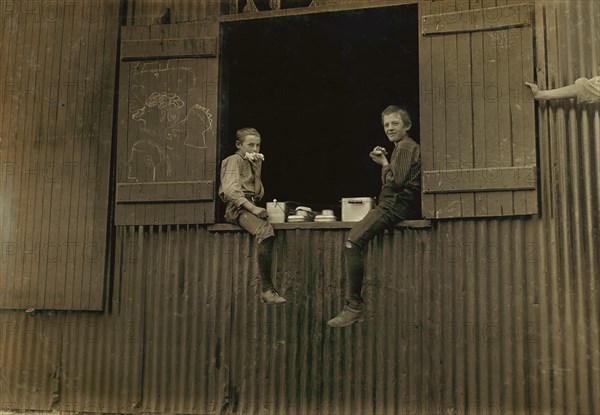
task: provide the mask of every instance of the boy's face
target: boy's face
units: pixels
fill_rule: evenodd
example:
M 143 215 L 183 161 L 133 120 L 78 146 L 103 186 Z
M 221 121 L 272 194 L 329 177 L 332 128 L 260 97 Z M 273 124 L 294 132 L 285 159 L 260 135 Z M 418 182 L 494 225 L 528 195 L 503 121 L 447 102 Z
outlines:
M 260 147 L 261 138 L 255 135 L 246 135 L 241 142 L 239 141 L 236 142 L 236 146 L 243 154 L 247 152 L 250 153 L 259 153 Z
M 386 134 L 390 142 L 396 143 L 400 141 L 407 136 L 407 132 L 411 125 L 405 126 L 400 113 L 396 112 L 390 114 L 384 115 L 383 120 L 383 127 Z

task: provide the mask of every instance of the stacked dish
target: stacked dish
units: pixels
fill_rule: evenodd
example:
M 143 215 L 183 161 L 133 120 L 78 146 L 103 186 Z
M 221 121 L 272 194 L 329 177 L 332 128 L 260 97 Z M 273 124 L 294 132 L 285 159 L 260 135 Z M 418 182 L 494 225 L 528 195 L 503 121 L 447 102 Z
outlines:
M 287 217 L 287 222 L 293 223 L 296 222 L 310 222 L 311 220 L 305 216 L 297 215 L 291 215 Z
M 315 219 L 315 215 L 311 208 L 302 206 L 300 206 L 295 209 L 295 215 L 291 215 L 287 217 L 288 222 L 311 222 Z
M 324 209 L 320 215 L 316 215 L 314 219 L 315 222 L 334 222 L 338 219 L 334 216 L 334 214 L 333 210 L 326 209 L 325 211 Z

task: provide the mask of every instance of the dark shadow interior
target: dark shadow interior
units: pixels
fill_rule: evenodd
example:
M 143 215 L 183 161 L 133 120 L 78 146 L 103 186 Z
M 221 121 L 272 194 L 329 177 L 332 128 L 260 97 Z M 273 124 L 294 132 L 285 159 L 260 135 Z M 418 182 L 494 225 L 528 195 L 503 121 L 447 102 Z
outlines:
M 266 192 L 263 203 L 275 198 L 281 201 L 297 201 L 316 209 L 331 207 L 338 213 L 341 197 L 376 196 L 380 189 L 380 168 L 369 159 L 368 153 L 376 145 L 385 146 L 391 154 L 392 147 L 383 131 L 379 114 L 389 104 L 405 104 L 413 118 L 412 137 L 418 141 L 418 23 L 417 4 L 393 7 L 222 23 L 221 44 L 221 125 L 219 161 L 235 152 L 235 130 L 248 126 L 256 127 L 262 136 L 261 152 L 265 154 L 262 177 Z

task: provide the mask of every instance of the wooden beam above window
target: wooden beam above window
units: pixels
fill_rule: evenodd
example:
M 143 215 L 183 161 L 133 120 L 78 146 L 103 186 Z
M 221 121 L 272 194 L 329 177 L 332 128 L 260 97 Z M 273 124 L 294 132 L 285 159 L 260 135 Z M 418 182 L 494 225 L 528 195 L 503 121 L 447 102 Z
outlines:
M 412 0 L 347 0 L 343 1 L 335 0 L 321 0 L 306 7 L 290 8 L 232 14 L 221 16 L 220 21 L 224 22 L 259 19 L 278 17 L 294 16 L 318 13 L 345 11 L 373 8 L 377 8 L 413 4 L 418 4 L 418 1 Z
M 486 30 L 496 30 L 531 25 L 533 21 L 533 5 L 529 4 L 521 4 L 519 5 L 514 5 L 472 10 L 457 12 L 432 15 L 427 15 L 422 17 L 422 35 L 428 35 L 450 33 L 462 33 Z
M 199 38 L 161 39 L 139 40 L 123 40 L 121 44 L 121 59 L 124 61 L 133 60 L 183 58 L 202 57 L 216 57 L 217 51 L 217 41 L 216 37 L 203 37 Z

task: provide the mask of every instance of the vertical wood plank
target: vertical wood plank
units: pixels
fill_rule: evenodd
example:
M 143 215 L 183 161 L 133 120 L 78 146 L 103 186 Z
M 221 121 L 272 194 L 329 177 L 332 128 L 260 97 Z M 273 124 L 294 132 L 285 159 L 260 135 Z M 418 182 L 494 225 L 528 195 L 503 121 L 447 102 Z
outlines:
M 93 70 L 88 72 L 88 79 L 93 79 L 94 83 L 85 82 L 85 95 L 88 99 L 90 110 L 83 134 L 84 141 L 82 167 L 84 172 L 80 172 L 85 213 L 85 225 L 82 230 L 85 243 L 84 267 L 85 289 L 82 296 L 86 307 L 102 309 L 102 288 L 104 281 L 104 274 L 106 242 L 105 234 L 106 226 L 102 227 L 108 219 L 105 208 L 96 212 L 94 207 L 97 192 L 101 191 L 99 177 L 93 177 L 91 173 L 99 163 L 108 166 L 110 162 L 110 158 L 102 159 L 99 144 L 102 139 L 99 134 L 98 119 L 102 113 L 102 82 L 105 75 L 103 69 L 107 66 L 112 73 L 115 56 L 109 55 L 105 49 L 105 37 L 109 38 L 116 42 L 116 36 L 109 36 L 117 31 L 115 25 L 110 25 L 107 18 L 109 14 L 114 21 L 118 21 L 118 10 L 114 10 L 115 2 L 109 2 L 99 9 L 94 22 L 96 39 L 91 38 L 89 44 L 94 44 L 94 52 L 92 64 Z M 94 238 L 96 231 L 100 232 L 99 241 Z M 95 227 L 98 220 L 101 229 Z M 112 124 L 110 119 L 107 123 Z
M 84 65 L 80 72 L 79 89 L 83 92 L 82 103 L 83 107 L 81 128 L 75 132 L 75 137 L 81 137 L 81 141 L 77 147 L 77 152 L 74 156 L 79 163 L 83 166 L 89 165 L 92 142 L 96 140 L 92 126 L 92 114 L 97 113 L 99 106 L 99 97 L 94 97 L 94 91 L 89 90 L 89 80 L 97 79 L 97 73 L 96 68 L 98 64 L 96 57 L 99 52 L 103 52 L 101 47 L 98 43 L 98 29 L 100 14 L 90 12 L 88 16 L 83 15 L 90 30 L 85 43 L 90 46 Z M 82 276 L 79 308 L 85 304 L 89 304 L 90 297 L 91 274 L 95 254 L 89 245 L 93 222 L 88 210 L 89 198 L 95 191 L 95 184 L 80 175 L 78 185 L 75 189 L 78 196 L 77 201 L 78 233 L 85 246 L 84 255 L 81 262 Z
M 210 64 L 214 59 L 210 58 L 208 59 L 197 60 L 193 64 L 194 70 L 198 78 L 195 94 L 195 102 L 199 101 L 201 105 L 212 111 L 212 107 L 209 102 L 207 88 L 211 75 L 208 70 Z M 189 169 L 195 172 L 194 176 L 200 180 L 206 180 L 207 160 L 207 154 L 208 148 L 191 150 L 190 152 L 194 155 L 189 159 L 186 157 L 187 164 Z M 214 209 L 210 209 L 205 205 L 200 205 L 196 207 L 190 206 L 191 209 L 186 212 L 186 217 L 198 217 L 202 223 L 206 221 L 206 211 L 210 210 L 214 211 Z M 202 132 L 205 136 L 205 142 L 207 146 L 210 145 L 207 141 L 210 131 Z M 216 182 L 216 177 L 217 173 L 215 169 L 209 177 Z M 213 77 L 213 81 L 219 78 Z M 201 132 L 196 133 L 201 134 Z
M 445 105 L 445 142 L 445 163 L 439 167 L 450 170 L 455 170 L 459 168 L 460 153 L 459 140 L 459 109 L 458 100 L 452 94 L 452 87 L 458 85 L 458 64 L 457 35 L 443 36 L 444 71 L 443 94 Z M 440 194 L 438 197 L 444 204 L 443 217 L 462 217 L 461 194 L 449 194 L 442 198 Z
M 20 163 L 20 168 L 28 173 L 32 168 L 29 163 L 30 157 L 33 150 L 33 141 L 27 135 L 26 131 L 28 127 L 30 116 L 31 97 L 35 95 L 35 91 L 38 86 L 34 84 L 35 77 L 31 75 L 29 62 L 31 51 L 34 27 L 38 25 L 41 17 L 38 13 L 28 13 L 24 20 L 22 30 L 23 35 L 21 39 L 22 43 L 18 43 L 19 47 L 23 49 L 23 53 L 19 54 L 15 63 L 20 67 L 19 72 L 20 76 L 18 93 L 19 99 L 18 109 L 16 117 L 16 138 L 20 142 L 21 158 L 16 160 Z M 22 307 L 36 291 L 36 285 L 32 284 L 30 268 L 38 262 L 44 262 L 42 254 L 43 246 L 36 244 L 35 239 L 29 240 L 23 232 L 22 224 L 29 219 L 26 205 L 28 198 L 28 189 L 30 181 L 42 180 L 42 175 L 40 175 L 37 166 L 35 166 L 35 175 L 23 177 L 21 173 L 21 179 L 17 184 L 18 188 L 18 197 L 14 199 L 16 203 L 12 208 L 17 210 L 15 234 L 16 241 L 22 241 L 23 246 L 29 248 L 22 250 L 31 254 L 18 260 L 14 269 L 15 287 L 18 291 Z
M 166 155 L 170 160 L 172 172 L 172 176 L 168 178 L 168 172 L 164 169 L 160 169 L 155 181 L 164 182 L 171 180 L 176 174 L 178 161 L 174 158 L 172 153 L 167 146 L 169 146 L 166 127 L 168 123 L 167 116 L 164 119 L 161 111 L 161 118 L 159 132 L 160 136 L 155 137 L 156 143 L 164 149 Z M 159 206 L 152 204 L 145 204 L 146 223 L 162 224 L 173 216 L 173 207 L 171 203 L 166 203 Z M 149 27 L 149 38 L 155 39 L 166 38 L 170 37 L 168 31 L 170 27 L 163 27 L 168 25 L 153 25 Z M 159 83 L 158 92 L 177 93 L 173 87 L 172 83 L 172 77 L 161 76 L 159 74 Z M 156 91 L 151 87 L 155 84 L 151 78 L 150 72 L 143 77 L 144 83 L 139 89 L 146 89 L 145 99 Z M 176 67 L 175 60 L 160 60 L 162 61 L 152 62 L 152 66 L 156 64 L 161 69 L 171 68 Z M 153 5 L 152 9 L 149 10 L 151 17 L 156 13 L 156 5 Z
M 153 75 L 150 71 L 153 67 L 158 66 L 155 62 L 141 62 L 139 76 L 134 81 L 132 88 L 135 87 L 137 97 L 136 106 L 131 110 L 135 111 L 145 106 L 145 100 L 150 96 L 151 92 L 150 86 L 154 86 L 153 79 Z M 134 155 L 132 150 L 135 143 L 147 140 L 149 141 L 154 139 L 159 140 L 155 137 L 147 137 L 142 130 L 141 124 L 132 119 L 133 111 L 129 115 L 129 121 L 132 125 L 134 142 L 129 145 L 129 152 L 132 156 L 134 161 L 139 168 L 144 168 L 143 164 L 140 160 L 140 155 Z M 155 221 L 153 209 L 144 204 L 142 205 L 134 205 L 135 215 L 135 224 L 141 224 L 148 223 L 154 225 Z M 133 40 L 139 40 L 146 38 L 151 38 L 151 27 L 147 27 L 147 32 L 136 31 Z M 150 181 L 147 169 L 141 176 L 144 179 L 140 179 L 140 173 L 138 171 L 137 176 L 140 181 Z M 148 3 L 144 4 L 143 15 L 147 15 L 148 11 Z M 157 171 L 156 180 L 161 180 L 160 171 Z M 149 114 L 146 118 L 151 123 Z M 159 108 L 154 108 L 157 113 Z M 148 112 L 152 111 L 149 107 Z M 144 50 L 144 47 L 139 48 Z M 159 74 L 159 80 L 161 79 Z
M 137 64 L 133 63 L 125 63 L 121 62 L 119 69 L 119 86 L 118 116 L 117 151 L 116 182 L 119 183 L 128 181 L 129 171 L 132 167 L 128 166 L 130 142 L 130 135 L 134 132 L 129 127 L 130 122 L 129 119 L 132 112 L 129 105 L 131 101 L 131 92 L 130 88 L 132 73 L 136 70 Z M 117 204 L 115 210 L 115 220 L 117 224 L 130 223 L 134 223 L 135 213 L 135 207 L 127 204 Z M 123 33 L 126 31 L 124 27 Z
M 111 2 L 106 7 L 104 14 L 103 53 L 97 57 L 98 62 L 107 61 L 102 67 L 102 71 L 98 79 L 100 98 L 100 105 L 95 136 L 97 138 L 95 166 L 91 166 L 87 171 L 90 176 L 87 180 L 96 182 L 96 189 L 94 199 L 89 207 L 94 221 L 91 242 L 102 254 L 98 261 L 93 263 L 91 267 L 92 277 L 90 288 L 90 308 L 98 309 L 102 307 L 103 296 L 102 294 L 105 283 L 106 268 L 110 264 L 104 263 L 109 242 L 107 235 L 108 212 L 111 189 L 109 188 L 112 184 L 110 180 L 111 150 L 113 143 L 113 130 L 116 126 L 113 121 L 117 48 L 117 39 L 119 8 L 119 2 Z M 101 263 L 102 267 L 96 264 Z
M 74 65 L 71 69 L 75 76 L 74 83 L 76 88 L 73 92 L 69 101 L 72 105 L 68 109 L 72 114 L 72 121 L 66 131 L 73 141 L 72 162 L 80 164 L 86 160 L 81 155 L 87 152 L 85 125 L 89 120 L 89 109 L 91 98 L 81 91 L 86 86 L 86 79 L 94 79 L 87 76 L 94 62 L 92 58 L 95 52 L 94 43 L 91 38 L 97 29 L 96 25 L 91 21 L 93 14 L 82 4 L 76 10 L 81 26 L 81 32 L 77 46 Z M 85 275 L 85 237 L 86 219 L 83 199 L 87 190 L 79 188 L 82 178 L 78 176 L 72 184 L 71 202 L 71 210 L 70 214 L 74 217 L 77 223 L 75 227 L 78 241 L 82 245 L 81 256 L 77 256 L 75 262 L 75 277 L 73 283 L 72 307 L 76 309 L 83 307 L 86 301 L 84 294 L 89 277 Z M 88 185 L 82 183 L 82 187 Z
M 460 169 L 468 169 L 474 167 L 473 153 L 473 107 L 472 95 L 473 87 L 471 75 L 472 70 L 471 57 L 471 35 L 467 33 L 457 35 L 457 77 L 458 109 L 458 136 L 459 158 L 458 163 Z M 462 216 L 471 217 L 475 216 L 475 198 L 474 194 L 465 193 L 460 195 L 461 199 L 461 210 Z M 469 6 L 467 1 L 462 0 L 458 3 L 467 10 Z
M 533 102 L 527 102 L 523 101 L 523 128 L 525 159 L 526 165 L 532 165 L 537 163 L 536 152 L 537 154 L 534 107 Z M 522 79 L 534 79 L 534 69 L 533 30 L 530 26 L 521 30 L 521 51 L 523 58 L 522 64 L 523 68 Z M 530 191 L 526 193 L 526 213 L 531 214 L 538 213 L 538 191 Z M 521 94 L 530 93 L 527 87 L 521 82 Z
M 47 261 L 55 264 L 55 271 L 56 275 L 51 288 L 47 290 L 46 301 L 46 306 L 54 308 L 66 301 L 66 287 L 67 265 L 63 255 L 69 241 L 69 227 L 71 219 L 73 195 L 77 196 L 77 190 L 74 185 L 78 180 L 79 162 L 72 156 L 76 149 L 76 138 L 67 125 L 67 110 L 75 113 L 84 109 L 75 105 L 71 108 L 69 100 L 69 92 L 72 92 L 72 100 L 76 96 L 79 90 L 77 79 L 70 83 L 69 75 L 72 70 L 70 54 L 73 49 L 79 50 L 79 44 L 85 42 L 86 38 L 78 38 L 79 33 L 73 32 L 73 13 L 65 13 L 56 24 L 64 27 L 60 49 L 61 57 L 59 64 L 58 76 L 54 82 L 56 88 L 49 102 L 50 107 L 56 108 L 56 129 L 53 140 L 60 156 L 55 163 L 56 180 L 51 181 L 60 185 L 60 193 L 55 195 L 58 208 L 58 217 L 53 220 L 59 224 L 48 246 L 48 252 L 56 251 L 58 260 L 54 261 L 49 257 Z
M 483 32 L 483 55 L 484 95 L 485 115 L 484 120 L 485 142 L 485 157 L 481 160 L 483 168 L 495 168 L 499 167 L 499 141 L 498 122 L 499 118 L 498 101 L 498 68 L 497 61 L 498 57 L 495 42 L 495 32 Z M 496 191 L 485 196 L 487 200 L 487 215 L 498 216 L 502 214 L 502 200 Z
M 206 107 L 209 109 L 211 117 L 211 129 L 206 132 L 206 147 L 204 161 L 204 170 L 202 176 L 204 180 L 214 180 L 213 197 L 217 198 L 216 191 L 216 187 L 218 171 L 217 160 L 217 139 L 219 116 L 218 88 L 219 72 L 219 57 L 206 59 L 206 74 L 204 87 Z M 211 223 L 215 221 L 215 207 L 204 203 L 203 210 L 203 222 L 207 223 Z M 219 24 L 215 21 L 211 21 L 207 23 L 207 33 L 219 33 Z
M 484 167 L 482 160 L 485 160 L 485 98 L 484 93 L 485 89 L 483 68 L 484 58 L 483 34 L 480 32 L 473 32 L 471 36 L 472 85 L 471 92 L 472 96 L 473 122 L 473 142 L 474 168 L 481 168 Z M 483 193 L 477 193 L 475 196 L 475 211 L 477 216 L 486 216 L 488 212 L 487 205 L 487 195 Z M 479 3 L 471 5 L 472 9 L 482 7 Z
M 436 36 L 431 39 L 431 59 L 432 67 L 439 69 L 432 72 L 432 83 L 434 90 L 439 91 L 439 95 L 435 96 L 432 107 L 433 115 L 432 114 L 433 125 L 432 129 L 433 135 L 432 139 L 433 157 L 433 170 L 442 170 L 446 168 L 447 136 L 446 130 L 447 124 L 445 109 L 445 98 L 446 94 L 445 87 L 445 73 L 441 68 L 445 68 L 444 37 L 440 36 Z M 442 217 L 450 202 L 450 196 L 446 194 L 437 194 L 435 197 L 435 217 Z
M 512 138 L 510 104 L 509 54 L 508 33 L 506 29 L 496 32 L 495 39 L 497 54 L 498 78 L 498 165 L 501 167 L 511 167 L 513 160 L 513 149 L 511 144 Z M 508 191 L 498 192 L 498 197 L 501 203 L 501 211 L 502 215 L 510 215 L 514 214 L 513 201 L 513 192 Z M 499 177 L 500 181 L 503 178 Z
M 9 282 L 14 278 L 9 278 L 7 262 L 12 245 L 9 232 L 12 194 L 14 189 L 15 171 L 14 161 L 8 157 L 11 152 L 12 142 L 8 126 L 9 122 L 7 113 L 12 101 L 12 96 L 14 88 L 11 81 L 12 77 L 9 70 L 11 61 L 11 52 L 14 48 L 14 42 L 8 42 L 12 34 L 13 21 L 0 10 L 0 15 L 5 23 L 0 28 L 0 81 L 0 101 L 3 105 L 0 105 L 0 181 L 2 188 L 2 201 L 0 205 L 0 240 L 4 245 L 0 258 L 0 300 L 3 304 L 7 304 L 9 299 Z
M 40 85 L 36 83 L 36 76 L 38 71 L 35 64 L 26 65 L 26 80 L 19 90 L 19 100 L 24 103 L 23 115 L 24 119 L 23 129 L 19 133 L 19 139 L 24 142 L 24 158 L 21 168 L 28 171 L 32 166 L 37 165 L 37 152 L 34 135 L 35 127 L 31 119 L 37 115 L 38 120 L 40 118 L 35 103 L 41 98 L 37 91 Z M 35 187 L 36 179 L 20 182 L 22 197 L 19 210 L 22 214 L 24 226 L 18 228 L 23 231 L 23 241 L 35 241 L 35 235 L 31 227 L 35 213 L 34 205 L 30 205 L 30 200 L 35 198 Z M 26 44 L 19 46 L 29 53 L 28 62 L 37 62 L 39 58 L 40 24 L 44 19 L 40 19 L 36 14 L 31 21 L 25 23 L 24 31 L 31 31 L 26 40 Z M 21 273 L 14 275 L 16 281 L 20 280 L 21 286 L 19 290 L 25 294 L 24 298 L 28 298 L 35 289 L 32 285 L 32 270 L 34 261 L 20 264 Z
M 36 12 L 26 14 L 22 27 L 19 31 L 22 37 L 17 38 L 23 43 L 17 43 L 22 51 L 18 51 L 15 64 L 19 66 L 18 101 L 15 130 L 16 138 L 19 142 L 20 154 L 17 159 L 20 164 L 20 168 L 27 171 L 30 167 L 28 162 L 32 150 L 29 139 L 25 134 L 28 121 L 28 107 L 31 95 L 35 95 L 35 86 L 30 78 L 30 66 L 25 63 L 30 61 L 28 55 L 30 53 L 35 20 L 41 17 Z M 35 286 L 31 285 L 31 275 L 27 271 L 36 260 L 42 261 L 40 251 L 35 249 L 35 243 L 28 241 L 21 232 L 21 226 L 17 226 L 15 234 L 17 241 L 22 241 L 23 245 L 31 247 L 31 261 L 21 261 L 16 263 L 14 279 L 15 279 L 15 287 L 22 301 L 28 301 L 32 289 L 35 293 Z M 17 195 L 15 199 L 17 211 L 17 223 L 22 223 L 28 219 L 24 201 L 28 200 L 27 187 L 29 176 L 26 182 L 22 180 L 17 183 L 18 188 Z M 33 180 L 41 178 L 37 176 Z
M 75 287 L 79 287 L 83 276 L 82 269 L 77 269 L 82 255 L 84 242 L 79 236 L 79 227 L 77 211 L 78 189 L 81 178 L 79 174 L 81 165 L 75 156 L 78 145 L 76 126 L 77 113 L 84 109 L 77 105 L 80 87 L 79 82 L 80 51 L 86 40 L 84 32 L 84 24 L 82 20 L 83 13 L 76 8 L 72 14 L 63 22 L 70 28 L 63 55 L 67 61 L 65 65 L 67 72 L 62 75 L 63 83 L 72 87 L 60 89 L 60 106 L 64 105 L 64 150 L 74 167 L 71 171 L 70 178 L 70 188 L 68 192 L 63 188 L 63 199 L 61 203 L 61 209 L 66 215 L 66 240 L 69 245 L 73 243 L 75 252 L 71 262 L 66 263 L 64 287 L 64 296 L 68 301 L 70 307 L 75 307 L 74 298 L 79 297 L 75 292 Z
M 436 98 L 432 75 L 432 41 L 430 36 L 421 36 L 419 37 L 420 99 L 420 121 L 421 141 L 422 163 L 422 171 L 433 170 L 434 166 L 433 157 L 433 103 Z M 435 195 L 423 194 L 422 201 L 422 215 L 427 218 L 435 218 Z M 419 12 L 421 17 L 431 13 L 431 0 L 419 2 Z M 422 25 L 422 17 L 419 24 Z
M 510 105 L 512 142 L 513 165 L 518 166 L 526 166 L 525 153 L 525 141 L 532 138 L 524 138 L 524 108 L 526 104 L 523 98 L 526 91 L 522 90 L 524 85 L 522 61 L 514 56 L 509 55 L 509 65 L 508 69 L 509 77 Z M 509 29 L 507 34 L 509 47 L 512 53 L 518 56 L 524 56 L 521 49 L 522 35 L 522 30 L 516 29 Z M 525 214 L 527 211 L 527 202 L 525 192 L 513 192 L 514 214 Z

